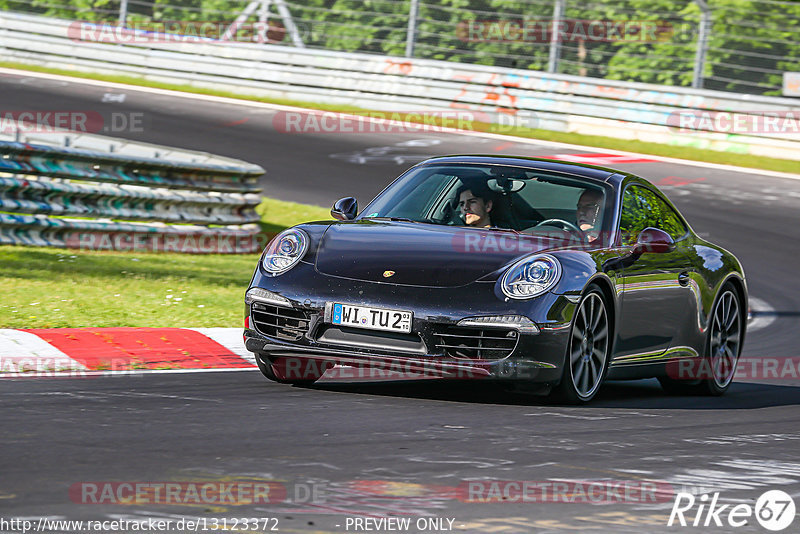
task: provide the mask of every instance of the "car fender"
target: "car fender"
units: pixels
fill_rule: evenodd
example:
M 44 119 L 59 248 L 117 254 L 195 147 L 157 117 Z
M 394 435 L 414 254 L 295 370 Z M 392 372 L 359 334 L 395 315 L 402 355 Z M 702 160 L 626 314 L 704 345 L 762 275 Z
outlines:
M 618 286 L 617 276 L 613 268 L 616 259 L 620 258 L 620 252 L 616 250 L 601 249 L 588 251 L 582 250 L 562 250 L 551 253 L 562 264 L 562 277 L 552 292 L 566 297 L 576 305 L 591 284 L 597 285 L 601 290 L 609 307 L 608 312 L 612 316 L 610 323 L 614 332 L 616 332 L 620 315 L 620 306 L 619 297 L 621 290 Z

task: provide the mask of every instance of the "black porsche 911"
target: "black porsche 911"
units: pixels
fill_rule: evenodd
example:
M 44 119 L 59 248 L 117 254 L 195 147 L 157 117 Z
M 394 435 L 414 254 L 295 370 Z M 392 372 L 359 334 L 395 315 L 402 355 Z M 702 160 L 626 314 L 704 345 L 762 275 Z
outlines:
M 310 384 L 335 365 L 394 369 L 448 378 L 501 379 L 557 395 L 564 402 L 577 403 L 592 400 L 606 379 L 658 378 L 666 391 L 723 394 L 731 384 L 744 340 L 748 297 L 743 269 L 733 254 L 698 237 L 675 207 L 655 186 L 635 175 L 593 166 L 511 156 L 451 156 L 431 158 L 412 167 L 385 189 L 359 215 L 355 198 L 340 199 L 330 212 L 337 221 L 304 223 L 280 233 L 266 246 L 246 294 L 245 341 L 266 378 L 284 383 Z

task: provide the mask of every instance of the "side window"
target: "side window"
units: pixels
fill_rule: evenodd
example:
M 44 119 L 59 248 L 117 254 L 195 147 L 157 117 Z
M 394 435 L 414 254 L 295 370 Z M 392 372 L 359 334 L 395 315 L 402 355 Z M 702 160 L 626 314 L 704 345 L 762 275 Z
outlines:
M 686 234 L 687 228 L 677 214 L 665 201 L 649 190 L 644 190 L 645 194 L 649 196 L 649 201 L 657 220 L 657 228 L 663 230 L 671 236 L 673 240 L 677 240 Z
M 623 245 L 634 245 L 640 232 L 648 227 L 654 227 L 663 230 L 676 240 L 683 236 L 688 230 L 680 218 L 670 206 L 649 189 L 637 186 L 632 186 L 627 188 L 623 196 L 623 201 L 620 228 Z
M 649 215 L 649 206 L 644 198 L 641 194 L 642 188 L 634 186 L 630 186 L 625 191 L 623 195 L 622 206 L 622 211 L 620 221 L 620 229 L 622 244 L 627 246 L 635 244 L 639 234 L 648 226 L 652 226 Z

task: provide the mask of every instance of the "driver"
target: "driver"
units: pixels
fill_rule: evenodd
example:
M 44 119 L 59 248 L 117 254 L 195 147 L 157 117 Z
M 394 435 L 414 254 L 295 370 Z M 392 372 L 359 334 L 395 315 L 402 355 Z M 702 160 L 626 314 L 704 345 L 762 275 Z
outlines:
M 598 239 L 600 232 L 599 224 L 600 222 L 600 213 L 602 205 L 603 195 L 599 190 L 587 189 L 581 195 L 577 203 L 576 218 L 579 227 L 585 234 L 588 242 L 593 242 Z
M 492 225 L 490 213 L 493 206 L 492 196 L 491 192 L 487 187 L 479 185 L 467 185 L 465 184 L 458 189 L 458 208 L 462 215 L 467 226 L 476 227 L 491 227 Z

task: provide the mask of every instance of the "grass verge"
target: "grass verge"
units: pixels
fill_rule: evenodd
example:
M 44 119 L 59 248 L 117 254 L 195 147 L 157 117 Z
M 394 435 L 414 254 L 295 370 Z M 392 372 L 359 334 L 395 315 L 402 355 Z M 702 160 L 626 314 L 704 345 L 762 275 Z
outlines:
M 497 132 L 493 125 L 478 122 L 471 124 L 476 131 L 500 133 L 527 138 L 558 142 L 690 160 L 791 173 L 800 173 L 800 162 L 789 160 L 710 150 L 689 146 L 666 145 L 635 140 L 627 140 L 608 137 L 523 128 Z M 187 85 L 162 83 L 132 76 L 105 75 L 0 61 L 0 67 L 54 74 L 185 92 L 217 96 L 321 110 L 366 115 L 376 111 L 352 106 L 319 104 L 292 100 L 243 95 L 232 92 L 192 87 Z
M 236 327 L 242 324 L 244 294 L 259 255 L 192 255 L 168 253 L 104 252 L 15 246 L 0 246 L 0 285 L 4 297 L 0 303 L 0 328 L 108 327 L 131 326 L 140 327 Z M 327 209 L 265 198 L 256 210 L 262 217 L 262 231 L 272 234 L 302 221 L 330 219 Z

